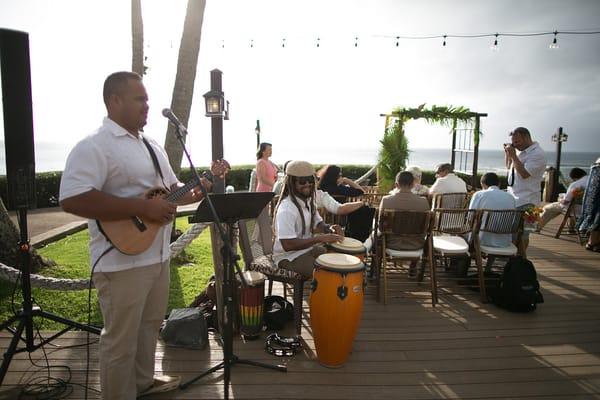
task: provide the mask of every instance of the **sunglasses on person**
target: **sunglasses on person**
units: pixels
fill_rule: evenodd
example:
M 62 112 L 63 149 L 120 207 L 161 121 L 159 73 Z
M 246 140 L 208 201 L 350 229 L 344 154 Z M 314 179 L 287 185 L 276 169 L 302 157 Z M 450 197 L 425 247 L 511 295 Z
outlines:
M 298 177 L 297 179 L 297 182 L 299 185 L 314 184 L 315 182 L 314 176 L 306 176 L 302 177 Z

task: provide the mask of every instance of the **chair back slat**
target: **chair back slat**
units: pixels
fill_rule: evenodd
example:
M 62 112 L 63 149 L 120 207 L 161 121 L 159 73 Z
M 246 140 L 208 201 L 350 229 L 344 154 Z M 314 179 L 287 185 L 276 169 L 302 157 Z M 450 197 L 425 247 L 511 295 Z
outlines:
M 380 223 L 380 230 L 385 234 L 389 234 L 407 236 L 426 235 L 430 230 L 430 222 L 431 212 L 429 211 L 395 210 L 391 209 L 386 209 L 382 211 L 382 217 Z
M 472 231 L 476 220 L 477 210 L 455 209 L 435 209 L 433 212 L 433 223 L 432 230 L 437 233 L 454 234 L 459 235 L 468 233 Z
M 462 209 L 466 207 L 467 194 L 461 192 L 459 193 L 443 193 L 435 194 L 432 201 L 432 208 L 434 209 L 438 208 L 451 209 Z
M 517 233 L 522 230 L 523 222 L 523 210 L 480 210 L 480 213 L 478 231 L 483 232 L 502 234 L 512 234 Z

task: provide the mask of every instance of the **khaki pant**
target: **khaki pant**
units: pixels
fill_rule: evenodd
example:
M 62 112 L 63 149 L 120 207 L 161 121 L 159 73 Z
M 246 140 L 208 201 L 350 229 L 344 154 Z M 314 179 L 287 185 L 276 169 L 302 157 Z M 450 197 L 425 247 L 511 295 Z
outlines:
M 541 213 L 541 217 L 539 225 L 540 230 L 551 220 L 556 217 L 562 214 L 566 209 L 558 202 L 554 202 L 548 204 L 543 207 L 543 212 Z M 568 225 L 570 229 L 574 229 L 572 219 L 569 219 Z
M 159 328 L 164 318 L 167 306 L 169 286 L 169 261 L 162 263 L 115 272 L 97 272 L 93 274 L 93 280 L 97 291 L 104 322 L 104 326 L 101 332 L 99 350 L 101 398 L 107 400 L 134 400 L 139 393 L 152 385 L 154 372 L 155 352 Z
M 280 261 L 278 265 L 279 267 L 297 272 L 301 274 L 306 278 L 311 279 L 313 275 L 313 271 L 316 258 L 320 255 L 326 253 L 325 247 L 321 245 L 314 245 L 309 252 L 305 253 L 291 261 L 285 259 Z

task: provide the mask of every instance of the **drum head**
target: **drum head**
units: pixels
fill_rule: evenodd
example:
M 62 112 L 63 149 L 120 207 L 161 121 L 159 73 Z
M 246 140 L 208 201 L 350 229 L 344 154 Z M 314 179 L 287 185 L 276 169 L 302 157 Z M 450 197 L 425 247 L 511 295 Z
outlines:
M 323 268 L 327 270 L 339 272 L 351 272 L 363 270 L 365 268 L 363 264 L 358 257 L 346 254 L 334 253 L 327 253 L 319 256 L 316 260 L 317 266 Z
M 249 286 L 256 286 L 260 285 L 265 281 L 266 277 L 263 273 L 256 271 L 243 271 L 242 274 L 246 282 Z M 238 281 L 241 281 L 238 275 L 237 277 Z
M 331 243 L 330 246 L 335 249 L 339 249 L 348 251 L 361 252 L 365 250 L 363 243 L 356 239 L 348 237 L 345 237 L 342 242 L 337 243 Z

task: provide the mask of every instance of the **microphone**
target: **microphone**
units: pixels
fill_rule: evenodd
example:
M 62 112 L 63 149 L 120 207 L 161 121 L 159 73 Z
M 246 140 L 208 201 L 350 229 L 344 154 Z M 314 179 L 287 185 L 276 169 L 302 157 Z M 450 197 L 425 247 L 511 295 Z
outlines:
M 175 114 L 168 108 L 166 108 L 162 110 L 162 115 L 168 119 L 181 133 L 183 133 L 187 134 L 187 130 L 185 126 L 181 123 Z

